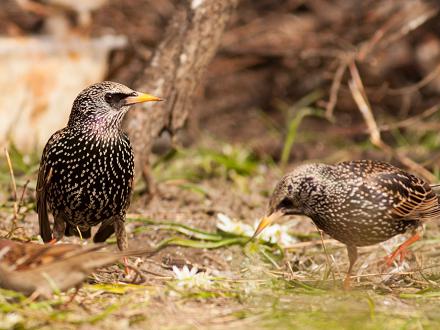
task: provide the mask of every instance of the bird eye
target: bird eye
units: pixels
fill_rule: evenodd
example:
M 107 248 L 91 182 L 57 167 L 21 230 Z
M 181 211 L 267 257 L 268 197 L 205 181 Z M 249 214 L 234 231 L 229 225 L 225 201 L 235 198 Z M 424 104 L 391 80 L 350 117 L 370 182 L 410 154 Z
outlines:
M 105 94 L 105 100 L 107 103 L 112 104 L 113 102 L 113 94 L 109 93 Z
M 116 105 L 122 100 L 129 96 L 123 93 L 106 93 L 104 97 L 106 102 L 111 105 Z
M 279 204 L 279 208 L 282 209 L 290 209 L 294 208 L 294 206 L 292 200 L 288 198 L 284 198 Z

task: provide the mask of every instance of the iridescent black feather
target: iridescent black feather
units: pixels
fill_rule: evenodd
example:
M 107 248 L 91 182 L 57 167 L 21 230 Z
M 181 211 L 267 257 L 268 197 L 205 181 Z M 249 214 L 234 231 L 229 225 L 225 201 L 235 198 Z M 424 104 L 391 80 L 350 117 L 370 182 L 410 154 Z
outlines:
M 112 82 L 103 82 L 89 87 L 80 93 L 74 102 L 67 127 L 53 134 L 45 146 L 41 160 L 37 186 L 37 206 L 41 236 L 46 243 L 53 238 L 59 240 L 64 235 L 81 235 L 85 238 L 90 237 L 90 228 L 101 223 L 101 227 L 94 239 L 95 242 L 105 241 L 116 229 L 119 249 L 125 249 L 126 243 L 124 224 L 126 211 L 129 205 L 134 173 L 133 153 L 128 137 L 121 129 L 121 121 L 128 108 L 123 102 L 124 98 L 132 96 L 137 93 L 123 85 Z M 49 222 L 48 211 L 54 215 L 54 225 L 52 230 Z

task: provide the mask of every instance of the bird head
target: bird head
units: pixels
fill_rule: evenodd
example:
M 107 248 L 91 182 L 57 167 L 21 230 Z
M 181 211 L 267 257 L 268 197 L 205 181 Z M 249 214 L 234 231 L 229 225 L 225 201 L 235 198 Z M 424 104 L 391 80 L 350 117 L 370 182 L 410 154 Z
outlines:
M 319 202 L 319 193 L 322 188 L 322 173 L 327 166 L 323 164 L 307 164 L 298 167 L 293 171 L 285 175 L 277 184 L 271 196 L 265 217 L 262 218 L 253 236 L 253 238 L 263 231 L 267 226 L 286 215 L 304 215 L 311 216 L 313 212 L 312 206 Z
M 124 85 L 115 82 L 107 81 L 94 84 L 88 87 L 81 92 L 74 101 L 71 114 L 69 120 L 68 126 L 78 124 L 82 125 L 93 124 L 107 124 L 119 128 L 121 124 L 123 117 L 128 110 L 130 105 L 147 102 L 163 100 L 158 97 L 135 91 Z

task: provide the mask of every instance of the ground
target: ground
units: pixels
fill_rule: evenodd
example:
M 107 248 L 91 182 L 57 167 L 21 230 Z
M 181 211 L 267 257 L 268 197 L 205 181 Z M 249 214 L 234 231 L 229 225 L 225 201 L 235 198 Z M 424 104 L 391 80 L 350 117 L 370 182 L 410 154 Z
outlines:
M 321 236 L 308 218 L 288 218 L 289 234 L 294 239 L 282 247 L 262 241 L 248 242 L 248 238 L 219 231 L 217 226 L 220 213 L 242 224 L 253 224 L 264 212 L 269 195 L 276 181 L 292 164 L 284 170 L 269 160 L 254 157 L 245 147 L 216 143 L 215 147 L 199 145 L 154 159 L 154 173 L 157 189 L 155 197 L 148 204 L 142 195 L 143 184 L 137 185 L 127 221 L 130 249 L 156 246 L 168 240 L 163 249 L 152 258 L 131 258 L 130 263 L 143 275 L 143 280 L 130 283 L 133 279 L 125 277 L 121 264 L 105 268 L 92 274 L 71 303 L 65 304 L 74 292 L 61 293 L 48 300 L 43 299 L 32 301 L 14 292 L 3 290 L 0 296 L 0 328 L 125 329 L 176 329 L 203 328 L 216 329 L 233 328 L 358 329 L 434 329 L 440 326 L 439 255 L 438 227 L 433 222 L 427 225 L 423 240 L 413 245 L 407 260 L 401 266 L 385 267 L 383 258 L 405 237 L 398 238 L 384 244 L 360 249 L 360 258 L 356 266 L 356 274 L 351 292 L 342 290 L 342 283 L 348 264 L 345 247 L 326 236 Z M 19 197 L 25 180 L 31 180 L 17 219 L 18 228 L 11 234 L 14 239 L 37 241 L 37 221 L 33 196 L 38 157 L 24 157 L 12 149 L 12 162 L 15 166 Z M 12 226 L 14 200 L 6 167 L 2 167 L 0 203 L 2 236 L 8 234 Z M 190 269 L 197 266 L 198 274 L 186 281 L 177 279 L 173 266 L 181 270 L 185 264 Z M 115 249 L 114 239 L 110 239 L 108 249 Z

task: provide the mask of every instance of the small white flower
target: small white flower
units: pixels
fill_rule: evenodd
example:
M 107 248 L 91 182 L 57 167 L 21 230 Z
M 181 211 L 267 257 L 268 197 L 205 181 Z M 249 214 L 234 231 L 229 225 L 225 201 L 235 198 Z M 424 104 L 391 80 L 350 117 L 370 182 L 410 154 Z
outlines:
M 0 327 L 3 328 L 12 328 L 19 323 L 23 321 L 23 320 L 22 316 L 16 313 L 9 313 L 5 315 L 4 315 L 2 319 L 0 319 Z
M 175 275 L 176 279 L 181 280 L 185 280 L 189 279 L 198 273 L 198 268 L 196 267 L 192 267 L 190 270 L 187 265 L 184 265 L 182 269 L 180 271 L 178 267 L 174 265 L 172 268 Z
M 250 225 L 237 221 L 233 220 L 228 216 L 222 213 L 218 213 L 217 216 L 218 221 L 217 224 L 217 228 L 225 232 L 251 237 L 253 235 L 254 229 Z
M 269 226 L 260 234 L 260 238 L 265 241 L 272 243 L 276 243 L 282 246 L 288 246 L 293 244 L 299 241 L 294 237 L 292 237 L 288 232 L 291 226 L 287 225 L 272 224 L 274 225 Z M 257 229 L 258 223 L 257 221 L 255 224 L 255 230 Z
M 276 243 L 282 246 L 287 246 L 297 242 L 296 238 L 291 236 L 288 232 L 291 226 L 287 224 L 285 225 L 273 224 L 265 229 L 260 235 L 259 238 L 270 243 L 274 244 Z M 218 221 L 216 227 L 225 232 L 251 237 L 255 231 L 258 225 L 259 221 L 256 221 L 253 226 L 234 220 L 222 213 L 218 213 L 217 216 Z
M 173 271 L 175 275 L 177 282 L 177 286 L 184 288 L 203 288 L 205 289 L 211 286 L 212 282 L 211 278 L 207 273 L 203 272 L 198 273 L 198 268 L 193 266 L 190 270 L 187 265 L 184 265 L 181 271 L 177 266 L 173 266 Z

